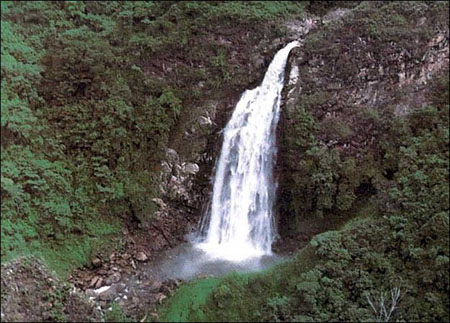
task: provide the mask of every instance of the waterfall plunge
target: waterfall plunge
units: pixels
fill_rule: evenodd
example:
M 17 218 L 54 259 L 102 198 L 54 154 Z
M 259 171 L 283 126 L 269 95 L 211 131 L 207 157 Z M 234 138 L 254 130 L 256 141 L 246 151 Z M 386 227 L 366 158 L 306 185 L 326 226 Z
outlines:
M 260 86 L 254 89 L 245 91 L 236 106 L 231 118 L 224 130 L 224 138 L 215 176 L 212 202 L 208 221 L 206 223 L 206 237 L 196 245 L 213 258 L 235 261 L 272 254 L 271 247 L 275 233 L 273 214 L 273 203 L 275 196 L 276 184 L 273 177 L 273 168 L 276 151 L 275 138 L 276 127 L 279 119 L 281 93 L 284 83 L 285 66 L 290 51 L 299 44 L 294 40 L 276 54 L 268 69 Z

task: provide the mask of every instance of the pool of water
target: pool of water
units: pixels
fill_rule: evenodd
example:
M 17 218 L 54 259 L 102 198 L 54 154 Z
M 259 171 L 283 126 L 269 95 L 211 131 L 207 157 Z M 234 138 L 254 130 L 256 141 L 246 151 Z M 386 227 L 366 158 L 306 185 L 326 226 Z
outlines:
M 283 261 L 285 258 L 274 254 L 269 256 L 263 256 L 251 258 L 240 261 L 230 261 L 213 258 L 202 250 L 196 245 L 192 243 L 185 243 L 171 249 L 160 255 L 154 260 L 146 264 L 144 269 L 149 276 L 156 280 L 163 281 L 169 279 L 178 279 L 189 280 L 201 277 L 216 277 L 225 275 L 231 272 L 246 273 L 261 271 Z

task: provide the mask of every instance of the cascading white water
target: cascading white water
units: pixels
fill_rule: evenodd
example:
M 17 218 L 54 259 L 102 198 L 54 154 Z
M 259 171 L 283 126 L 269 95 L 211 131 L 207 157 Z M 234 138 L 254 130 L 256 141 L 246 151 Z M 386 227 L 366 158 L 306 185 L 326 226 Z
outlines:
M 216 171 L 207 231 L 203 241 L 196 245 L 212 257 L 227 260 L 238 261 L 264 255 L 270 255 L 275 232 L 273 221 L 273 206 L 276 184 L 273 177 L 273 166 L 276 152 L 275 137 L 276 127 L 279 117 L 281 94 L 284 83 L 285 66 L 290 50 L 298 45 L 298 41 L 293 41 L 278 52 L 271 63 L 260 86 L 254 89 L 245 91 L 236 106 L 231 118 L 225 128 L 222 148 Z

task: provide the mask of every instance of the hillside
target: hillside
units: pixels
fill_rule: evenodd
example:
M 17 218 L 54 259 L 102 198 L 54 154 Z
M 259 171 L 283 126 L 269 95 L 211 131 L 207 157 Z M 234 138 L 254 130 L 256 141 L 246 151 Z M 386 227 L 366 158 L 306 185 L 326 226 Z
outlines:
M 358 1 L 260 2 L 190 2 L 2 1 L 1 84 L 1 241 L 2 273 L 2 321 L 43 320 L 117 320 L 260 321 L 356 321 L 368 320 L 445 321 L 449 320 L 449 80 L 449 2 L 362 2 Z M 274 54 L 292 39 L 302 43 L 290 53 L 277 135 L 278 151 L 275 173 L 278 183 L 275 211 L 279 237 L 272 248 L 293 259 L 265 272 L 204 279 L 181 285 L 174 281 L 151 284 L 150 297 L 120 305 L 111 298 L 101 300 L 103 310 L 112 305 L 113 311 L 96 312 L 94 303 L 86 300 L 86 289 L 103 287 L 119 272 L 116 284 L 131 275 L 137 275 L 144 264 L 186 240 L 186 234 L 196 231 L 208 205 L 215 162 L 222 143 L 222 131 L 243 91 L 258 86 Z M 382 314 L 380 296 L 385 295 L 387 308 L 398 290 L 400 294 L 393 312 Z

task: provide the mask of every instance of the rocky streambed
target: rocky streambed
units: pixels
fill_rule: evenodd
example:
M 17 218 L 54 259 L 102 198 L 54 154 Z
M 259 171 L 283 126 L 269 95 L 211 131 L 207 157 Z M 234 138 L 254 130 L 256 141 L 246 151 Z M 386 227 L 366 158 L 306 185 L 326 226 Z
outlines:
M 150 257 L 143 252 L 134 253 L 136 254 L 112 252 L 108 259 L 102 260 L 95 258 L 91 266 L 76 271 L 71 277 L 71 281 L 102 309 L 108 311 L 113 302 L 120 306 L 125 314 L 136 319 L 142 319 L 146 314 L 157 318 L 156 308 L 168 297 L 172 295 L 178 286 L 186 281 L 198 278 L 223 276 L 231 272 L 253 272 L 263 270 L 287 258 L 276 255 L 262 257 L 239 262 L 224 261 L 219 259 L 212 259 L 193 244 L 188 242 L 164 251 Z

